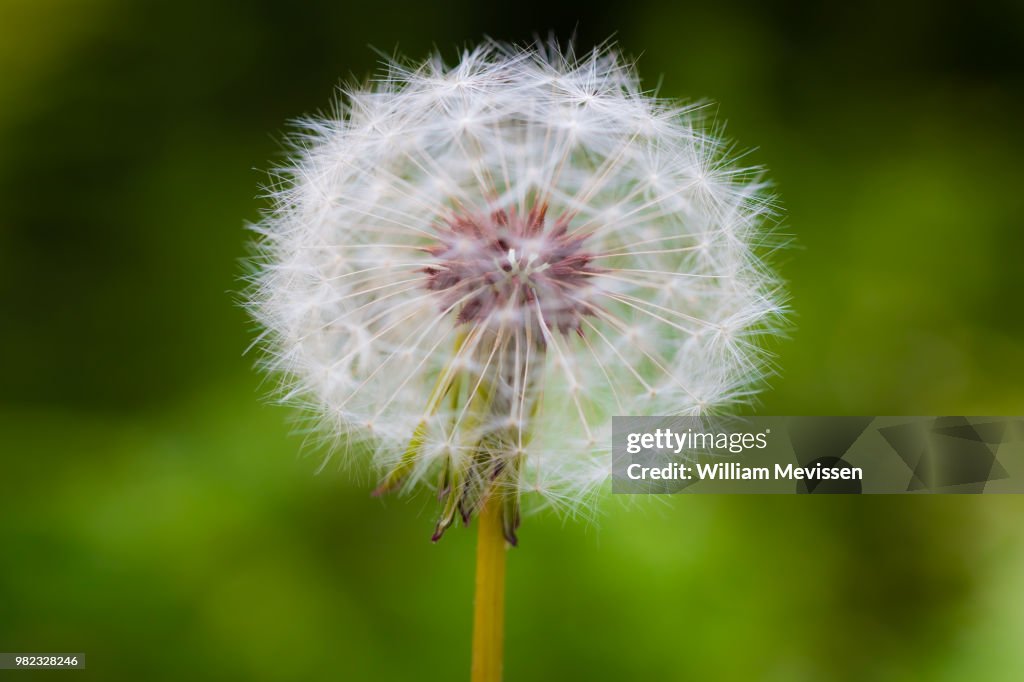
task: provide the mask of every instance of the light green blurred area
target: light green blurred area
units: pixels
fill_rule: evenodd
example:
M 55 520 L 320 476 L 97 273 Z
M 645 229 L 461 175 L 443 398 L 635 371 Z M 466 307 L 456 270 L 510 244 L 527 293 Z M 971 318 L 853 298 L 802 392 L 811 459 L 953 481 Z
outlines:
M 518 39 L 551 26 L 565 35 L 577 24 L 581 47 L 616 34 L 648 83 L 667 96 L 715 99 L 715 121 L 771 171 L 797 244 L 776 259 L 792 292 L 793 332 L 774 346 L 780 371 L 757 408 L 764 414 L 1021 414 L 1024 356 L 1020 269 L 1024 240 L 1020 216 L 1021 11 L 1014 6 L 987 5 L 964 17 L 954 5 L 894 5 L 866 11 L 726 5 L 592 4 L 580 11 L 539 5 L 500 11 L 465 2 L 444 10 L 410 2 L 383 6 L 139 2 L 6 1 L 0 12 L 0 277 L 4 390 L 0 396 L 0 651 L 85 651 L 86 673 L 5 673 L 20 680 L 67 675 L 99 680 L 453 680 L 468 676 L 474 534 L 454 529 L 436 546 L 429 542 L 436 507 L 430 498 L 371 500 L 368 474 L 329 465 L 315 476 L 324 453 L 304 447 L 286 409 L 271 406 L 244 350 L 254 333 L 236 302 L 246 220 L 258 219 L 261 171 L 279 161 L 286 119 L 326 108 L 339 77 L 367 75 L 377 57 L 365 44 L 414 56 L 491 35 Z M 528 517 L 509 563 L 507 680 L 1024 680 L 1024 501 L 1016 497 L 684 497 L 650 500 L 607 497 L 594 520 Z

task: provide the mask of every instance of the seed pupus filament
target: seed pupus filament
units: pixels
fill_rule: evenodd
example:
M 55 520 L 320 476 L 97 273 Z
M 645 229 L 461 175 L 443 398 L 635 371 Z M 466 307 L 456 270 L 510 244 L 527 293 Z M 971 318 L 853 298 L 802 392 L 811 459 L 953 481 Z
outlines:
M 547 224 L 547 205 L 539 205 L 524 214 L 513 209 L 451 215 L 437 229 L 437 243 L 424 250 L 434 259 L 422 271 L 426 290 L 436 292 L 443 312 L 457 310 L 455 320 L 462 330 L 456 338 L 453 359 L 439 374 L 422 421 L 414 431 L 404 455 L 374 492 L 379 495 L 403 484 L 415 466 L 427 439 L 429 422 L 446 402 L 453 416 L 436 489 L 442 508 L 433 536 L 436 542 L 458 517 L 465 523 L 486 504 L 499 504 L 504 538 L 514 546 L 520 518 L 518 483 L 530 421 L 539 407 L 540 369 L 544 363 L 550 333 L 582 333 L 583 317 L 593 315 L 596 307 L 589 299 L 589 278 L 602 271 L 590 264 L 595 256 L 584 248 L 589 235 L 570 232 L 568 215 Z

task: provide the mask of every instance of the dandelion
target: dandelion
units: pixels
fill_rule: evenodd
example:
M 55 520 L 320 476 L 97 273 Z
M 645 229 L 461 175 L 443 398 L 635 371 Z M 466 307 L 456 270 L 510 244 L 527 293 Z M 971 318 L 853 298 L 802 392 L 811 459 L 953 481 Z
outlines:
M 462 54 L 453 67 L 437 56 L 418 66 L 390 63 L 382 77 L 365 87 L 347 90 L 336 116 L 305 122 L 296 153 L 273 190 L 274 207 L 260 226 L 251 306 L 263 326 L 268 368 L 283 379 L 283 398 L 312 407 L 323 433 L 340 444 L 366 443 L 381 477 L 375 494 L 430 486 L 440 501 L 434 541 L 456 522 L 479 517 L 477 606 L 474 642 L 474 680 L 499 677 L 505 544 L 515 545 L 523 506 L 579 510 L 610 475 L 611 415 L 698 415 L 749 398 L 769 368 L 758 337 L 775 329 L 783 309 L 779 285 L 760 258 L 774 206 L 757 169 L 736 166 L 725 143 L 701 121 L 701 107 L 665 101 L 642 91 L 634 69 L 608 48 L 579 56 L 546 46 L 521 49 L 490 43 Z

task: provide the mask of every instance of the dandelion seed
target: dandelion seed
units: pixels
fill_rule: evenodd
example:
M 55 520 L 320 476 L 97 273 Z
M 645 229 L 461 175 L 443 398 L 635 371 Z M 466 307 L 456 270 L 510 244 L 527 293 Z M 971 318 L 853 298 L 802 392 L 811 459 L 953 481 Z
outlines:
M 434 540 L 458 519 L 467 522 L 491 500 L 500 500 L 502 534 L 515 545 L 522 504 L 578 509 L 610 471 L 611 415 L 694 415 L 747 399 L 770 367 L 757 337 L 775 330 L 783 312 L 781 287 L 759 257 L 775 208 L 758 171 L 733 164 L 726 144 L 700 122 L 700 108 L 658 99 L 642 91 L 633 68 L 608 49 L 580 56 L 541 46 L 521 50 L 488 42 L 449 67 L 436 57 L 417 67 L 393 62 L 371 86 L 348 90 L 335 118 L 306 120 L 294 156 L 273 190 L 274 207 L 261 224 L 250 307 L 263 326 L 268 368 L 284 378 L 284 396 L 310 406 L 321 418 L 323 431 L 338 443 L 369 442 L 382 479 L 376 493 L 431 486 L 441 503 Z

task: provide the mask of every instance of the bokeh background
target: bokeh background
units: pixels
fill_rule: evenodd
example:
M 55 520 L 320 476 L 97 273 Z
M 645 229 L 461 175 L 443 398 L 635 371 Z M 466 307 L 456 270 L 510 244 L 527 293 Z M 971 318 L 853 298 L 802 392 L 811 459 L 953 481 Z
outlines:
M 245 221 L 259 217 L 261 172 L 281 160 L 287 120 L 328 108 L 340 80 L 368 77 L 380 57 L 370 47 L 420 58 L 437 46 L 448 55 L 485 35 L 518 41 L 549 30 L 586 48 L 614 35 L 649 85 L 670 96 L 714 99 L 731 135 L 772 171 L 799 245 L 779 257 L 796 312 L 793 336 L 776 347 L 782 371 L 758 409 L 765 414 L 1022 414 L 1024 318 L 1021 314 L 1024 63 L 1024 7 L 1021 3 L 889 2 L 778 5 L 742 0 L 703 2 L 478 3 L 78 0 L 0 0 L 0 651 L 85 651 L 89 669 L 78 673 L 5 673 L 18 679 L 175 680 L 459 680 L 468 675 L 474 534 L 457 530 L 433 546 L 431 500 L 371 500 L 367 484 L 332 468 L 314 476 L 320 453 L 302 455 L 286 409 L 267 405 L 246 349 L 253 330 L 236 303 Z M 685 496 L 628 506 L 607 500 L 595 524 L 541 515 L 528 519 L 510 559 L 506 674 L 508 680 L 985 680 L 1024 680 L 1024 500 L 1012 497 L 777 498 Z

